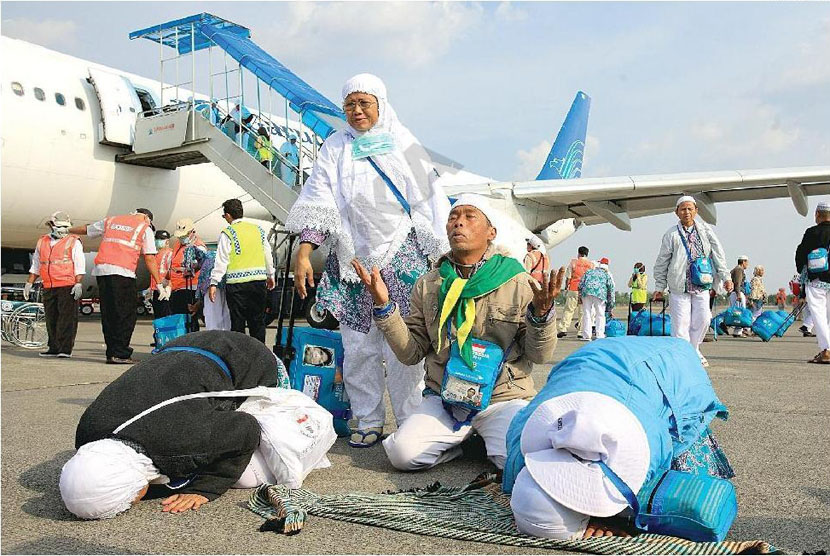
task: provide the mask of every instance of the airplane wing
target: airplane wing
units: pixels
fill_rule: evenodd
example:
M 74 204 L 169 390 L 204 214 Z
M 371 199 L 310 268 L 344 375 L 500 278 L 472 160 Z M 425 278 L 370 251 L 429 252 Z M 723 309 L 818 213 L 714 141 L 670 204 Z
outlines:
M 504 197 L 510 192 L 525 222 L 532 231 L 537 232 L 559 220 L 573 218 L 586 224 L 610 223 L 626 232 L 631 229 L 630 219 L 640 217 L 672 212 L 677 198 L 681 193 L 696 197 L 700 216 L 711 225 L 717 222 L 716 204 L 722 202 L 757 200 L 790 197 L 798 213 L 806 217 L 808 209 L 807 197 L 817 195 L 830 195 L 830 166 L 805 167 L 610 177 L 596 178 L 560 179 L 479 184 L 472 187 L 480 193 Z

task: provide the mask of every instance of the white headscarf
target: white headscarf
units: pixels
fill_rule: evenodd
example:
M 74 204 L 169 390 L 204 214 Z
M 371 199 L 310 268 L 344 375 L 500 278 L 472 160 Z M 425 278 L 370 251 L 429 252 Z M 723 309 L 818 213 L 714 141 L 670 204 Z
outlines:
M 129 509 L 133 501 L 142 489 L 151 481 L 159 477 L 160 473 L 147 456 L 140 454 L 122 442 L 111 439 L 103 439 L 83 445 L 77 452 L 62 468 L 59 484 L 62 499 L 68 510 L 78 517 L 84 519 L 102 519 L 111 518 Z
M 359 92 L 374 95 L 378 102 L 379 119 L 369 131 L 359 131 L 349 126 L 328 138 L 324 144 L 311 175 L 307 181 L 285 224 L 288 229 L 298 232 L 308 228 L 330 233 L 335 241 L 334 248 L 339 260 L 341 278 L 353 283 L 359 280 L 350 263 L 356 256 L 368 269 L 375 265 L 382 268 L 389 264 L 413 227 L 422 251 L 435 260 L 449 249 L 445 228 L 450 208 L 449 202 L 438 181 L 438 175 L 427 152 L 407 128 L 401 124 L 394 109 L 388 101 L 386 87 L 378 77 L 371 74 L 359 74 L 348 80 L 342 88 L 343 101 L 350 93 Z M 405 197 L 411 208 L 411 218 L 403 212 L 399 203 L 367 160 L 352 160 L 351 144 L 358 136 L 388 134 L 393 137 L 396 148 L 392 152 L 371 156 L 373 160 Z

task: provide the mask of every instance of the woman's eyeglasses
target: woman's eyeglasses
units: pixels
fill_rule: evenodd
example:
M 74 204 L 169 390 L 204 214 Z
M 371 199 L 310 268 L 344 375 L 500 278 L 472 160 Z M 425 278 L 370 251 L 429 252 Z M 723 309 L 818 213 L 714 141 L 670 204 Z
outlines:
M 356 102 L 352 101 L 345 103 L 343 106 L 344 111 L 351 112 L 355 110 L 359 106 L 362 110 L 366 110 L 373 105 L 376 104 L 375 102 L 366 100 L 361 100 Z

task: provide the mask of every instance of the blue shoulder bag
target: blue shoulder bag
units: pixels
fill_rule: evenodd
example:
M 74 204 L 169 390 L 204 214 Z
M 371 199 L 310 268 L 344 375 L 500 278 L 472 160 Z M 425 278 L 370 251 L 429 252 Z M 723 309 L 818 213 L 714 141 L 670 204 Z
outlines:
M 691 269 L 691 281 L 693 285 L 708 290 L 713 286 L 714 276 L 713 270 L 710 259 L 704 256 L 701 256 L 693 260 L 690 248 L 688 244 L 683 230 L 678 223 L 678 231 L 689 260 Z
M 606 464 L 600 460 L 595 462 L 625 498 L 631 508 L 634 525 L 639 529 L 652 533 L 674 536 L 698 542 L 719 542 L 724 540 L 736 517 L 738 509 L 735 489 L 731 482 L 725 479 L 671 470 L 659 473 L 642 487 L 636 496 L 629 486 Z
M 821 247 L 811 251 L 807 256 L 807 267 L 809 275 L 816 275 L 830 270 L 830 264 L 828 261 L 828 249 Z

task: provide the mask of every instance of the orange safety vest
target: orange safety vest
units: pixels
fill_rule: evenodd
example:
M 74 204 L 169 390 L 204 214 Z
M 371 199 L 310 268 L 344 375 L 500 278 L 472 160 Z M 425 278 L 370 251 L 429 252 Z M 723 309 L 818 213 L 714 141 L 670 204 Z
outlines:
M 103 239 L 96 257 L 94 261 L 96 265 L 107 264 L 118 266 L 135 272 L 144 241 L 144 235 L 149 226 L 143 214 L 130 214 L 111 217 L 105 220 Z
M 79 238 L 75 235 L 68 235 L 58 241 L 50 247 L 51 236 L 45 235 L 40 238 L 37 246 L 40 263 L 40 275 L 44 288 L 54 288 L 72 286 L 76 283 L 75 276 L 76 276 L 72 254 L 75 243 Z
M 537 280 L 540 284 L 543 283 L 544 272 L 549 271 L 550 269 L 550 262 L 548 256 L 540 251 L 536 250 L 532 250 L 528 254 L 533 261 L 532 267 L 528 271 L 533 278 Z
M 173 251 L 168 246 L 158 251 L 155 258 L 157 263 L 159 276 L 163 279 L 165 278 L 170 269 Z M 156 281 L 151 275 L 150 289 L 155 290 L 157 285 Z
M 571 277 L 568 283 L 568 290 L 573 291 L 577 291 L 579 286 L 579 282 L 587 270 L 593 268 L 593 263 L 586 257 L 571 260 Z
M 191 246 L 195 248 L 206 246 L 200 239 L 196 238 L 193 242 L 185 246 L 181 242 L 177 242 L 177 247 L 173 253 L 170 268 L 170 286 L 173 291 L 181 290 L 186 288 L 188 280 L 185 276 L 185 269 L 183 265 L 185 252 L 186 248 Z M 197 271 L 189 278 L 191 287 L 198 283 L 199 271 Z

